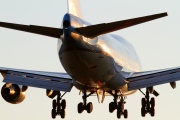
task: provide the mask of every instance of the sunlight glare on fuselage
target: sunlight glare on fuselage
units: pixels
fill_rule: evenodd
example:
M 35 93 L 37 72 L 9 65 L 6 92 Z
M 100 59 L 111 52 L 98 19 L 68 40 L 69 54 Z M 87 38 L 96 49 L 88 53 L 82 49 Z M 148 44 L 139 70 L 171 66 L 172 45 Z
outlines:
M 101 46 L 103 50 L 104 51 L 109 54 L 112 52 L 110 50 L 106 45 L 102 44 Z

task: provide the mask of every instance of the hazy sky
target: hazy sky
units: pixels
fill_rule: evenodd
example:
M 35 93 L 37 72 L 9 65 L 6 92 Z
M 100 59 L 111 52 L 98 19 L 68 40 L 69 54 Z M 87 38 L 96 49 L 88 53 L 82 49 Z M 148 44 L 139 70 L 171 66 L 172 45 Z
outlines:
M 117 34 L 123 37 L 132 43 L 136 49 L 141 61 L 144 70 L 152 70 L 180 66 L 180 8 L 180 1 L 178 0 L 134 0 L 81 0 L 81 5 L 83 13 L 84 19 L 94 24 L 105 22 L 110 22 L 159 13 L 164 12 L 168 12 L 169 16 L 164 18 L 115 32 Z M 25 69 L 49 71 L 65 72 L 58 59 L 57 50 L 57 39 L 43 36 L 0 28 L 0 66 Z M 60 27 L 63 15 L 67 12 L 67 0 L 18 0 L 0 0 L 0 21 L 17 23 L 22 24 L 29 24 L 54 27 Z M 47 97 L 44 89 L 30 88 L 27 91 L 27 97 L 21 104 L 15 105 L 9 104 L 0 97 L 0 119 L 9 120 L 11 119 L 16 120 L 51 120 L 52 100 Z M 180 94 L 179 96 L 180 88 L 179 89 L 180 83 L 177 83 L 177 89 L 172 90 L 169 84 L 154 87 L 160 94 L 160 96 L 156 98 L 156 115 L 153 119 L 149 114 L 146 118 L 141 118 L 141 98 L 144 96 L 139 92 L 127 97 L 125 108 L 128 109 L 129 115 L 129 119 L 134 120 L 167 120 L 172 119 L 177 120 L 180 116 L 179 112 L 180 102 Z M 113 97 L 106 97 L 104 104 L 99 104 L 96 96 L 89 97 L 88 100 L 94 103 L 94 109 L 91 115 L 86 112 L 86 111 L 81 114 L 77 114 L 77 104 L 82 101 L 82 97 L 78 93 L 80 92 L 73 88 L 71 92 L 64 97 L 67 101 L 66 120 L 81 119 L 91 120 L 94 119 L 104 120 L 111 119 L 116 119 L 116 112 L 110 114 L 108 110 L 108 105 L 113 99 Z M 1 76 L 0 80 L 4 80 Z M 57 117 L 57 120 L 62 118 Z M 5 83 L 1 83 L 2 86 Z

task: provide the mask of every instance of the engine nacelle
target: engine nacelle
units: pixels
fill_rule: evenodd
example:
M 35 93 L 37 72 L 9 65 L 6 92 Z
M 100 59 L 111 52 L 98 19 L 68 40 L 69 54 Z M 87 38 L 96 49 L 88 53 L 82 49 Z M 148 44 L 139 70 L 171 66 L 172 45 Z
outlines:
M 16 104 L 20 103 L 24 100 L 26 95 L 25 92 L 27 89 L 27 87 L 25 86 L 20 86 L 13 84 L 6 84 L 2 87 L 1 92 L 1 94 L 5 101 L 6 101 L 12 104 Z
M 57 91 L 51 90 L 46 90 L 46 94 L 48 97 L 53 99 L 58 93 Z

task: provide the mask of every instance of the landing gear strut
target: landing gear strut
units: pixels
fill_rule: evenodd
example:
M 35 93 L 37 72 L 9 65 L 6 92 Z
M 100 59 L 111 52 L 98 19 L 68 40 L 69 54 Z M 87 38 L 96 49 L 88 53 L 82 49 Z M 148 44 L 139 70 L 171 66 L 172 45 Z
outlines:
M 87 105 L 87 97 L 88 97 L 95 93 L 93 90 L 91 93 L 87 95 L 87 93 L 85 89 L 83 92 L 83 97 L 82 95 L 83 100 L 84 101 L 79 103 L 77 109 L 78 107 L 78 113 L 81 113 L 85 110 L 87 110 L 87 113 L 91 113 L 93 110 L 93 106 L 92 102 L 89 102 Z
M 61 118 L 65 118 L 65 114 L 66 104 L 66 100 L 65 99 L 61 100 L 62 98 L 66 93 L 64 93 L 61 97 L 61 93 L 59 92 L 58 91 L 57 98 L 58 99 L 54 99 L 52 102 L 52 108 L 51 115 L 54 120 L 58 114 L 59 116 L 60 114 Z
M 109 112 L 112 113 L 113 113 L 116 108 L 117 110 L 117 118 L 119 118 L 120 119 L 123 114 L 124 116 L 124 118 L 128 118 L 128 113 L 127 109 L 124 109 L 124 105 L 126 102 L 125 101 L 125 97 L 121 95 L 120 96 L 120 102 L 117 102 L 118 98 L 119 98 L 118 91 L 115 91 L 114 95 L 112 92 L 112 91 L 107 92 L 112 95 L 114 97 L 114 101 L 110 103 L 109 104 Z
M 148 89 L 147 88 L 146 93 L 144 98 L 142 98 L 141 103 L 142 103 L 141 112 L 142 117 L 146 117 L 145 116 L 148 112 L 153 118 L 155 115 L 155 98 L 154 97 L 150 98 Z

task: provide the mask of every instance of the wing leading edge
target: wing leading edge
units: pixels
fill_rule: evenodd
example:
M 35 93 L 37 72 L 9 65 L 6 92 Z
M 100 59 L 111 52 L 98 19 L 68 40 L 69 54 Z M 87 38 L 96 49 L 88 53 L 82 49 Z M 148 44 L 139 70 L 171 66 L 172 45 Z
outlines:
M 144 72 L 140 72 L 134 73 L 131 77 L 127 78 L 128 82 L 128 89 L 130 90 L 134 90 L 144 88 L 150 87 L 162 84 L 173 82 L 180 80 L 180 67 L 176 67 L 178 68 L 174 68 L 159 70 L 150 71 Z
M 4 78 L 3 82 L 8 83 L 16 84 L 26 86 L 41 88 L 46 89 L 60 91 L 70 92 L 73 86 L 72 81 L 72 79 L 68 74 L 64 73 L 46 72 L 40 71 L 22 70 L 18 69 L 5 68 L 1 68 L 0 66 L 0 71 Z

